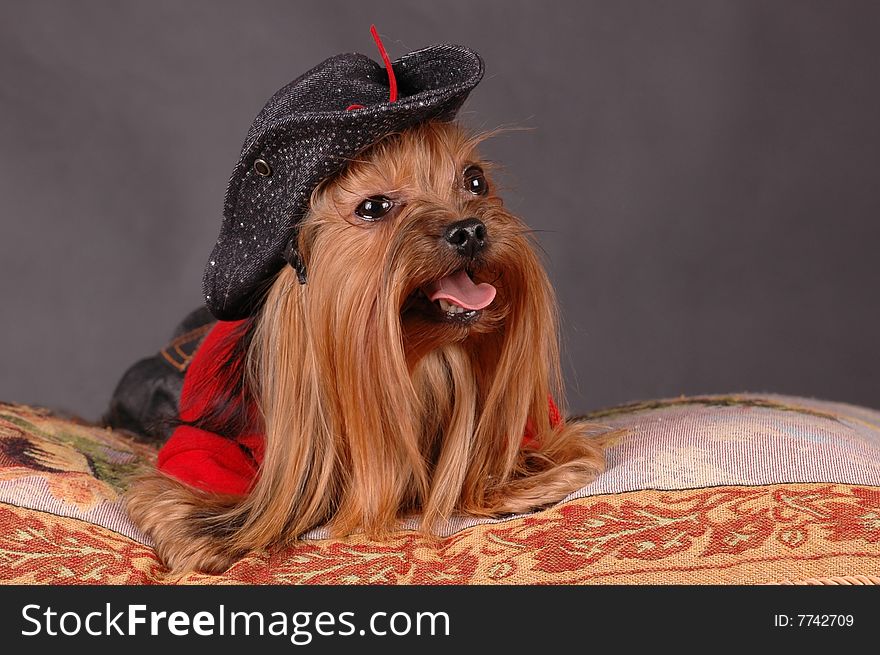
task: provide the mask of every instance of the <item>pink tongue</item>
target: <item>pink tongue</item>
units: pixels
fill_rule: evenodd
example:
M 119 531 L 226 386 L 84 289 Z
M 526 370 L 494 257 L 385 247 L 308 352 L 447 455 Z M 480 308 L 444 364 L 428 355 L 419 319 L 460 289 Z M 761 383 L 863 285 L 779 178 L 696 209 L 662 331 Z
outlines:
M 474 284 L 466 271 L 462 270 L 458 272 L 431 283 L 423 289 L 431 301 L 442 299 L 469 310 L 479 310 L 488 306 L 494 300 L 496 293 L 495 287 L 487 283 Z

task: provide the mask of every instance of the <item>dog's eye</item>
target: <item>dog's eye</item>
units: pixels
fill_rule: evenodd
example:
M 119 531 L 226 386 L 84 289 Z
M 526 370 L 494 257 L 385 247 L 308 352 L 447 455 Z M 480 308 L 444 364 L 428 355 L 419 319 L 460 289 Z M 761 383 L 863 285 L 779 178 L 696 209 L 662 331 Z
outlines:
M 464 170 L 463 177 L 465 188 L 471 193 L 475 195 L 485 195 L 488 191 L 488 184 L 486 180 L 482 169 L 479 166 L 473 165 Z
M 355 214 L 367 221 L 375 221 L 380 219 L 386 215 L 392 208 L 394 204 L 390 199 L 384 196 L 373 196 L 362 201 L 355 210 Z

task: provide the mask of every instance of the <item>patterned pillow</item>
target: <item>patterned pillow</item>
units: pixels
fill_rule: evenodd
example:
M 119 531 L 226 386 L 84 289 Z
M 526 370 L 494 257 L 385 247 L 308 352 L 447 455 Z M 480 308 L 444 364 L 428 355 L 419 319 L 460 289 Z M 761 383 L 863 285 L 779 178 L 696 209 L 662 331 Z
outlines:
M 843 404 L 778 396 L 740 395 L 684 398 L 635 404 L 592 413 L 592 421 L 625 430 L 608 451 L 608 470 L 594 482 L 548 510 L 500 520 L 453 519 L 440 539 L 432 542 L 405 528 L 384 544 L 357 536 L 331 541 L 318 529 L 296 546 L 247 556 L 221 576 L 171 575 L 157 560 L 146 537 L 126 517 L 119 499 L 128 475 L 155 456 L 154 451 L 122 435 L 25 406 L 0 404 L 0 583 L 134 584 L 149 583 L 517 583 L 601 583 L 656 584 L 685 583 L 791 583 L 880 584 L 880 412 Z

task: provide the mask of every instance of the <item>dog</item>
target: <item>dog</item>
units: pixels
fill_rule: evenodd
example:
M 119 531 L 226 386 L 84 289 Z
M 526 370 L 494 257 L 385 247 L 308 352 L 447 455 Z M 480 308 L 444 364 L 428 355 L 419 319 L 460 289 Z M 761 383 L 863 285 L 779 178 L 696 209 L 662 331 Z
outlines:
M 272 280 L 258 314 L 240 325 L 219 369 L 233 395 L 206 408 L 207 421 L 217 433 L 260 432 L 265 440 L 258 476 L 245 494 L 208 493 L 154 469 L 133 482 L 125 501 L 135 523 L 153 539 L 159 557 L 170 569 L 222 572 L 247 552 L 290 543 L 319 525 L 336 537 L 362 531 L 372 539 L 386 539 L 403 517 L 418 514 L 426 534 L 456 513 L 487 518 L 526 512 L 555 503 L 590 482 L 603 468 L 603 450 L 594 425 L 561 418 L 554 403 L 563 400 L 555 298 L 528 226 L 505 208 L 488 164 L 476 150 L 483 137 L 471 135 L 454 121 L 428 121 L 381 139 L 315 188 L 297 237 L 298 252 L 310 271 L 309 284 L 300 284 L 294 267 L 284 267 Z
M 331 57 L 276 92 L 253 121 L 227 189 L 220 235 L 204 272 L 205 308 L 187 317 L 168 348 L 130 368 L 116 389 L 106 423 L 149 437 L 165 439 L 155 467 L 133 482 L 125 500 L 131 517 L 154 542 L 159 556 L 173 570 L 223 571 L 245 553 L 290 543 L 318 526 L 337 537 L 360 531 L 379 541 L 401 526 L 401 518 L 418 517 L 421 532 L 432 535 L 455 513 L 488 518 L 531 511 L 557 501 L 590 481 L 604 466 L 596 428 L 578 420 L 564 420 L 555 403 L 563 400 L 554 295 L 527 226 L 505 209 L 489 164 L 477 152 L 484 135 L 471 135 L 453 120 L 484 72 L 483 60 L 469 48 L 444 43 L 415 51 L 392 63 L 374 26 L 370 28 L 385 67 L 354 52 Z

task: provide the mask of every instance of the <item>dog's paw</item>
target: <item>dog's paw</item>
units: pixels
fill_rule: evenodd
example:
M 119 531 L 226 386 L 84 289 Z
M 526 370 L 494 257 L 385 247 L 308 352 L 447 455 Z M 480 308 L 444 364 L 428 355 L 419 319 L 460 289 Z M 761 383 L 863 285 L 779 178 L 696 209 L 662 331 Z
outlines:
M 492 503 L 492 511 L 501 514 L 515 514 L 526 513 L 552 505 L 591 482 L 603 471 L 605 463 L 604 453 L 605 435 L 597 435 L 596 427 L 582 421 L 567 421 L 544 438 L 540 448 L 523 452 L 520 464 L 520 474 L 512 479 L 498 491 Z
M 199 492 L 155 470 L 138 478 L 131 484 L 125 499 L 127 511 L 138 527 L 153 540 L 156 554 L 165 566 L 175 573 L 194 571 L 210 574 L 218 574 L 224 572 L 246 553 L 230 548 L 229 541 L 234 527 L 217 520 L 235 504 L 235 499 Z

